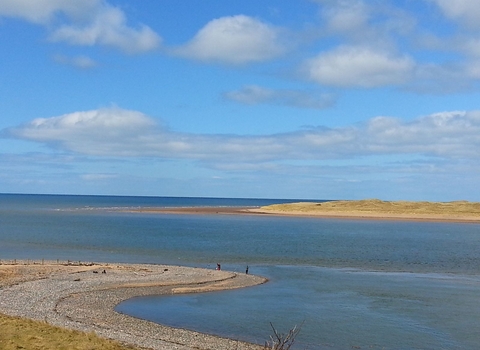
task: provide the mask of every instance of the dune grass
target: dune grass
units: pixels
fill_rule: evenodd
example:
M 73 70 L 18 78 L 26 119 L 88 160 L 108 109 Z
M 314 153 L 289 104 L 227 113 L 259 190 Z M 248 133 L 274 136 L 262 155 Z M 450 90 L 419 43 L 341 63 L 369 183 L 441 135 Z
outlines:
M 132 350 L 137 348 L 126 346 L 114 341 L 101 338 L 93 333 L 84 333 L 52 326 L 44 322 L 30 320 L 17 317 L 13 317 L 0 314 L 0 349 L 5 350 L 16 350 L 20 349 L 33 350 L 107 350 Z
M 379 214 L 386 215 L 390 214 L 397 215 L 432 215 L 461 216 L 480 217 L 480 203 L 476 202 L 461 201 L 447 202 L 433 202 L 387 201 L 383 201 L 376 199 L 367 199 L 369 200 L 346 201 L 333 201 L 318 203 L 305 202 L 285 204 L 279 204 L 262 207 L 261 210 L 266 212 L 314 214 L 329 213 L 338 213 Z

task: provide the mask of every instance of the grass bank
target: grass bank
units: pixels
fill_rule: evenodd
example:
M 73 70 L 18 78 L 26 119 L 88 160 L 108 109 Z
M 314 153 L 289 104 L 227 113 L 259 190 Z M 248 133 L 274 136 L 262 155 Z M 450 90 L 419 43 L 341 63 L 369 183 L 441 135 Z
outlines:
M 446 220 L 457 220 L 480 221 L 480 203 L 476 202 L 461 201 L 445 202 L 430 202 L 422 201 L 418 202 L 404 201 L 384 201 L 376 199 L 366 199 L 368 200 L 336 201 L 332 201 L 319 203 L 305 202 L 272 205 L 263 207 L 255 211 L 264 213 L 294 215 L 329 216 L 392 218 L 419 219 Z
M 108 350 L 127 350 L 140 349 L 123 345 L 117 342 L 101 338 L 93 333 L 84 333 L 52 326 L 44 322 L 37 321 L 0 314 L 0 349 L 5 350 L 15 350 L 19 349 L 34 350 Z

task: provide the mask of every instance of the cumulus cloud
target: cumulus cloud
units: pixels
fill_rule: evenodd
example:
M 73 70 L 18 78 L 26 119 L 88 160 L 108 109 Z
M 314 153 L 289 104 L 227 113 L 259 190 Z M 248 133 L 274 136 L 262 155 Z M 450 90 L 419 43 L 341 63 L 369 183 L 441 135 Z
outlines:
M 97 110 L 71 113 L 57 117 L 36 119 L 27 124 L 2 131 L 5 136 L 43 143 L 62 150 L 87 155 L 117 157 L 148 157 L 198 160 L 210 163 L 227 162 L 233 159 L 237 162 L 257 163 L 275 161 L 304 160 L 349 159 L 382 155 L 402 155 L 436 157 L 452 159 L 478 159 L 480 155 L 480 111 L 463 112 L 463 111 L 444 112 L 418 118 L 409 122 L 390 117 L 375 117 L 363 124 L 348 127 L 330 128 L 321 127 L 279 134 L 251 136 L 194 134 L 173 132 L 160 125 L 153 119 L 139 112 L 124 110 L 117 107 Z
M 334 106 L 335 101 L 334 96 L 330 94 L 314 93 L 306 92 L 298 90 L 278 90 L 270 89 L 254 85 L 249 85 L 237 90 L 228 92 L 224 94 L 225 98 L 244 104 L 250 105 L 269 104 L 295 107 L 302 108 L 323 109 Z
M 343 46 L 328 52 L 322 53 L 316 57 L 306 61 L 303 67 L 304 72 L 309 79 L 324 85 L 344 87 L 364 87 L 369 88 L 382 86 L 403 84 L 408 80 L 413 71 L 415 64 L 413 60 L 406 56 L 395 56 L 387 52 L 376 50 L 366 47 L 359 47 Z
M 92 46 L 97 44 L 115 47 L 129 53 L 143 52 L 155 49 L 160 45 L 161 39 L 154 31 L 147 26 L 142 25 L 137 29 L 132 28 L 127 25 L 126 16 L 120 9 L 110 6 L 102 6 L 92 17 L 88 23 L 79 25 L 64 25 L 54 31 L 49 38 L 53 41 L 64 41 L 74 45 Z
M 120 49 L 128 53 L 139 53 L 155 49 L 160 45 L 162 38 L 146 25 L 141 25 L 137 28 L 129 27 L 124 11 L 101 0 L 38 0 L 34 1 L 24 0 L 2 0 L 0 4 L 0 16 L 17 17 L 35 23 L 44 25 L 51 29 L 50 40 L 57 42 L 66 42 L 70 44 L 87 46 L 98 45 L 104 45 Z M 57 25 L 62 21 L 67 20 L 63 24 Z
M 392 6 L 389 1 L 376 2 L 357 0 L 316 0 L 320 5 L 320 13 L 322 22 L 324 29 L 329 35 L 340 36 L 351 44 L 359 45 L 364 44 L 374 45 L 378 47 L 390 47 L 395 46 L 395 37 L 399 35 L 407 35 L 412 32 L 415 26 L 415 21 L 411 15 L 397 7 Z
M 403 51 L 405 44 L 410 42 L 412 38 L 417 36 L 417 22 L 413 15 L 391 1 L 341 0 L 312 0 L 320 4 L 321 27 L 327 37 L 335 40 L 331 42 L 339 44 L 321 52 L 315 57 L 305 61 L 301 68 L 307 78 L 323 85 L 345 88 L 357 87 L 368 88 L 373 88 L 385 86 L 402 86 L 413 78 L 417 63 L 412 55 Z
M 450 93 L 477 88 L 480 75 L 480 0 L 425 0 L 425 2 L 435 4 L 443 15 L 454 24 L 446 31 L 435 31 L 427 30 L 416 37 L 418 45 L 434 58 L 433 62 L 419 64 L 413 91 Z M 417 89 L 418 86 L 428 86 L 428 88 Z
M 286 48 L 282 43 L 281 33 L 280 29 L 256 19 L 242 15 L 219 18 L 211 21 L 198 32 L 191 41 L 184 45 L 173 50 L 174 54 L 193 59 L 210 62 L 217 62 L 236 65 L 269 60 L 283 54 Z
M 371 139 L 367 149 L 372 152 L 391 153 L 416 153 L 433 156 L 444 157 L 479 158 L 480 137 L 474 135 L 480 131 L 480 111 L 470 112 L 454 111 L 434 114 L 420 118 L 408 123 L 404 123 L 400 119 L 384 117 L 373 118 L 366 125 L 365 132 Z
M 20 138 L 48 144 L 50 146 L 84 154 L 93 154 L 104 155 L 113 154 L 129 156 L 138 154 L 132 149 L 138 138 L 144 137 L 148 132 L 149 128 L 156 125 L 154 121 L 140 113 L 116 108 L 106 108 L 97 110 L 77 112 L 50 118 L 38 118 L 23 126 L 9 131 L 12 136 Z M 131 146 L 121 151 L 122 142 L 130 142 Z
M 339 44 L 304 62 L 300 67 L 304 77 L 321 85 L 344 88 L 376 88 L 384 86 L 398 87 L 416 93 L 441 94 L 452 93 L 474 89 L 478 86 L 480 59 L 479 39 L 480 19 L 480 0 L 425 0 L 416 5 L 426 7 L 420 12 L 413 12 L 410 6 L 399 5 L 392 1 L 371 2 L 364 0 L 311 0 L 318 3 L 321 22 L 320 27 L 325 37 Z M 436 6 L 444 16 L 455 24 L 446 30 L 440 30 L 444 25 L 433 27 L 424 21 L 423 10 L 432 15 L 431 5 Z

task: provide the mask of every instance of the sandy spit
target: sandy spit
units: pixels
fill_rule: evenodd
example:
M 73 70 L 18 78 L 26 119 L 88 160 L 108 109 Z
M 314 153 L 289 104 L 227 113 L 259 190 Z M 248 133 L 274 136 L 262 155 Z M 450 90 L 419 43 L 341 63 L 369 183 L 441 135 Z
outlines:
M 144 208 L 136 210 L 130 212 L 168 214 L 213 215 L 254 215 L 310 217 L 348 219 L 385 220 L 408 221 L 458 222 L 480 223 L 480 203 L 463 201 L 449 202 L 429 202 L 385 201 L 370 199 L 371 200 L 317 202 L 303 202 L 273 205 L 261 207 L 202 207 L 180 208 Z
M 440 202 L 384 201 L 376 199 L 366 199 L 368 200 L 345 201 L 330 201 L 318 203 L 312 202 L 303 202 L 272 205 L 248 210 L 249 212 L 262 214 L 300 216 L 335 218 L 344 218 L 378 220 L 398 220 L 421 221 L 452 222 L 463 222 L 480 223 L 480 203 L 464 201 Z
M 24 317 L 43 321 L 56 326 L 88 332 L 94 332 L 101 336 L 148 349 L 183 349 L 261 349 L 261 346 L 182 329 L 171 328 L 135 318 L 115 312 L 114 307 L 122 301 L 137 296 L 205 292 L 246 287 L 266 283 L 266 278 L 240 273 L 174 266 L 134 264 L 59 264 L 55 262 L 4 262 L 0 263 L 0 312 L 8 315 Z

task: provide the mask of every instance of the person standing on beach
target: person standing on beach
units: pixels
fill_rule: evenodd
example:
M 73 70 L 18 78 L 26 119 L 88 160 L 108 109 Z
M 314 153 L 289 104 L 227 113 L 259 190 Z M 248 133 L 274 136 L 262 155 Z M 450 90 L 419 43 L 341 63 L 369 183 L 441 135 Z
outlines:
M 246 271 L 245 273 L 248 274 L 249 272 L 249 267 L 247 264 Z
M 216 270 L 221 270 L 221 266 L 218 262 L 217 264 L 217 266 Z

